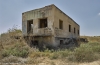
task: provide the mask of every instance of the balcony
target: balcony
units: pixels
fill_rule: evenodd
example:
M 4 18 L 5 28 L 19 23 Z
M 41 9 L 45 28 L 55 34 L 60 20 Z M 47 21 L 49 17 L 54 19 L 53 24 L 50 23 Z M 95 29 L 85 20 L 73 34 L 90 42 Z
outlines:
M 52 34 L 52 30 L 49 28 L 40 28 L 38 31 L 37 37 L 38 36 L 51 36 Z

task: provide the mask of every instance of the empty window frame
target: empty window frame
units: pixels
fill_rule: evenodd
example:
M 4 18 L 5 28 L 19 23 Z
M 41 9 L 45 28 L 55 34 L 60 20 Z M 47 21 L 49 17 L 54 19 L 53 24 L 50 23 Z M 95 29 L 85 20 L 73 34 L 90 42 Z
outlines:
M 39 19 L 39 28 L 46 28 L 47 26 L 47 18 L 43 18 L 45 19 Z
M 79 30 L 77 30 L 78 34 L 79 36 Z
M 27 20 L 27 31 L 28 33 L 32 33 L 33 31 L 33 20 Z
M 74 33 L 76 33 L 76 30 L 74 26 Z
M 64 43 L 64 41 L 62 40 L 60 40 L 60 45 Z
M 71 25 L 69 25 L 69 32 L 71 32 Z
M 63 21 L 61 20 L 59 20 L 59 29 L 63 29 Z

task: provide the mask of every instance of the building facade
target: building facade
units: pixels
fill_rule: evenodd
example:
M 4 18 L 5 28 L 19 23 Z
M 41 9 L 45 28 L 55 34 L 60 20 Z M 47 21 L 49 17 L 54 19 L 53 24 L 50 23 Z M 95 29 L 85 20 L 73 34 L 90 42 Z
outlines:
M 22 32 L 24 37 L 27 36 L 25 37 L 30 37 L 30 39 L 34 45 L 39 45 L 44 44 L 48 45 L 55 46 L 55 47 L 61 45 L 59 44 L 64 44 L 66 39 L 69 38 L 79 38 L 80 34 L 80 27 L 76 22 L 63 12 L 57 7 L 53 4 L 51 5 L 50 5 L 37 9 L 36 9 L 22 13 Z

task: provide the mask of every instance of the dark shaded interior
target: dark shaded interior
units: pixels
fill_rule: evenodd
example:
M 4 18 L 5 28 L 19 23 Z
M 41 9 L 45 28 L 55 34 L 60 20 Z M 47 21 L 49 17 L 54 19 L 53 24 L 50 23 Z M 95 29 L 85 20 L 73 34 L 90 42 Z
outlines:
M 27 31 L 28 33 L 32 33 L 33 31 L 33 20 L 28 20 L 27 23 Z
M 40 19 L 39 22 L 39 28 L 43 28 L 47 27 L 47 18 L 43 19 Z

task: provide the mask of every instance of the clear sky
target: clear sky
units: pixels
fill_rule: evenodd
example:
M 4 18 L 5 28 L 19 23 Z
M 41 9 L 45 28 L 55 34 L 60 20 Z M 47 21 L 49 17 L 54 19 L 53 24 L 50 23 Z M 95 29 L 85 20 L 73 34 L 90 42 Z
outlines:
M 22 24 L 22 12 L 28 11 L 34 9 L 43 7 L 47 5 L 54 4 L 64 12 L 68 15 L 75 21 L 80 25 L 80 34 L 82 35 L 95 36 L 99 35 L 100 37 L 100 0 L 0 0 L 0 33 L 6 32 L 10 27 L 11 29 L 14 25 L 18 25 L 18 29 L 19 27 L 21 30 Z

